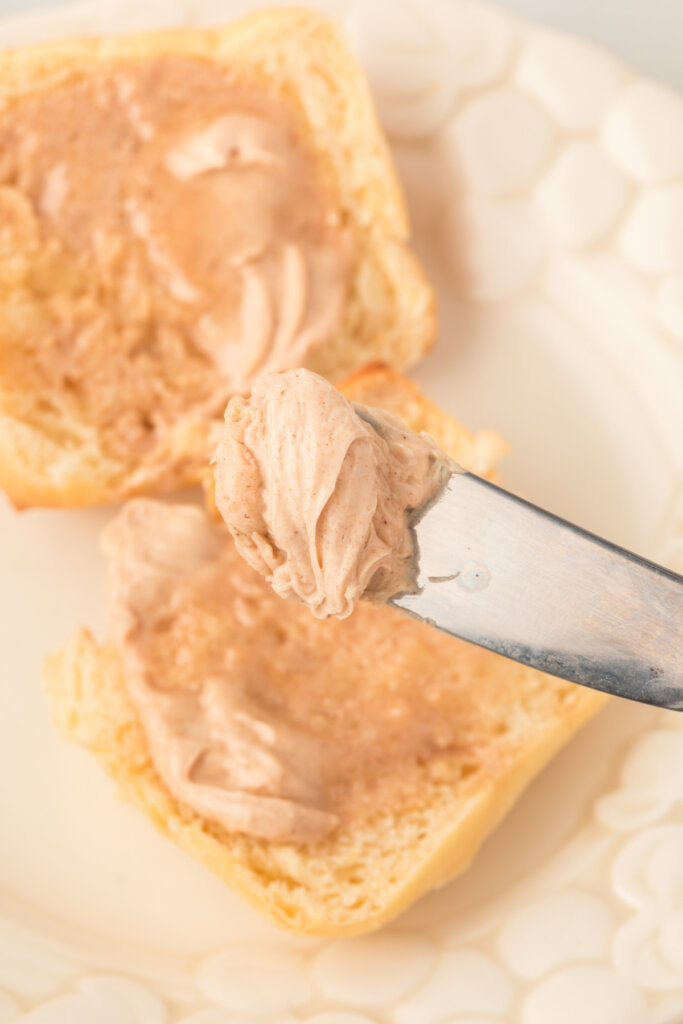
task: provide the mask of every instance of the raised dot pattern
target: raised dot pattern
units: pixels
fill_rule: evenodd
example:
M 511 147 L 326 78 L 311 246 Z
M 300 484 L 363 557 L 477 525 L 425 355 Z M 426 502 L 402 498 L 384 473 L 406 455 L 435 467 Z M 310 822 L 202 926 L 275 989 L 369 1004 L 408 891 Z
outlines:
M 423 938 L 395 933 L 384 933 L 350 942 L 346 941 L 333 943 L 324 948 L 313 960 L 312 972 L 315 983 L 322 994 L 332 1001 L 365 1008 L 382 1007 L 396 1003 L 416 988 L 434 968 L 436 953 L 433 945 Z
M 0 916 L 0 1024 L 244 1024 L 250 1020 L 282 1024 L 571 1024 L 673 1024 L 683 1016 L 683 727 L 665 715 L 626 752 L 617 783 L 595 802 L 592 844 L 601 856 L 578 860 L 569 884 L 567 865 L 544 877 L 544 892 L 525 891 L 466 944 L 449 925 L 422 925 L 419 935 L 391 928 L 370 938 L 299 947 L 273 938 L 271 945 L 240 943 L 202 957 L 183 975 L 144 968 L 132 953 L 128 971 L 93 972 L 88 959 L 67 946 L 59 950 Z M 607 253 L 639 277 L 664 346 L 683 341 L 683 99 L 633 76 L 611 57 L 583 43 L 522 26 L 494 10 L 465 0 L 382 0 L 326 1 L 325 10 L 345 17 L 350 38 L 366 68 L 385 128 L 400 145 L 398 155 L 421 223 L 436 224 L 443 208 L 446 249 L 464 272 L 465 297 L 475 303 L 507 302 L 539 279 L 553 254 Z M 230 0 L 161 1 L 141 8 L 121 3 L 10 25 L 0 39 L 18 45 L 43 35 L 134 28 L 179 22 L 215 23 L 232 18 L 238 5 Z M 683 549 L 683 515 L 672 521 L 666 543 L 672 562 Z M 183 1001 L 174 999 L 177 984 L 183 984 Z
M 251 945 L 237 945 L 213 954 L 201 964 L 196 975 L 197 987 L 206 999 L 227 1009 L 253 1015 L 284 1013 L 306 1004 L 311 997 L 312 984 L 304 957 L 293 950 L 274 945 L 255 944 Z

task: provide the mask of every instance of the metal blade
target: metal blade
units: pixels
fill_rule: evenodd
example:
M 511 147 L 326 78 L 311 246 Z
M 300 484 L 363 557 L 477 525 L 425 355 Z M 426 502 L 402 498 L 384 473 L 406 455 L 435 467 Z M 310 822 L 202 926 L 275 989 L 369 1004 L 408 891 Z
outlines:
M 397 595 L 389 602 L 407 613 L 453 635 L 549 673 L 586 686 L 653 705 L 683 710 L 683 578 L 582 530 L 467 472 L 455 472 L 437 499 L 426 509 L 414 527 L 418 554 L 417 592 Z

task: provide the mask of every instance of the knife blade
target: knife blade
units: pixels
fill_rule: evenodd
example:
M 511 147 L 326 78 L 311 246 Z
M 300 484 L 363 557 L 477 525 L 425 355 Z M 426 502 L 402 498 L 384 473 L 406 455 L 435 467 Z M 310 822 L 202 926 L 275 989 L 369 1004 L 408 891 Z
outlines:
M 683 577 L 594 535 L 466 471 L 453 472 L 438 495 L 413 521 L 417 571 L 415 589 L 392 597 L 389 603 L 411 616 L 455 636 L 564 679 L 633 700 L 683 711 Z

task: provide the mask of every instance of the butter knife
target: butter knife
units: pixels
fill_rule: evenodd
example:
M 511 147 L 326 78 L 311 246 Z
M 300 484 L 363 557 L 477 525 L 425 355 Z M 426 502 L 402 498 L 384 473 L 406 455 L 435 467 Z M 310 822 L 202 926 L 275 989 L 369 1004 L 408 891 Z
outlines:
M 453 472 L 436 498 L 415 516 L 413 527 L 416 546 L 416 581 L 414 590 L 396 595 L 388 602 L 411 616 L 455 636 L 551 674 L 591 688 L 663 708 L 683 710 L 683 577 L 641 558 L 543 510 L 466 471 Z

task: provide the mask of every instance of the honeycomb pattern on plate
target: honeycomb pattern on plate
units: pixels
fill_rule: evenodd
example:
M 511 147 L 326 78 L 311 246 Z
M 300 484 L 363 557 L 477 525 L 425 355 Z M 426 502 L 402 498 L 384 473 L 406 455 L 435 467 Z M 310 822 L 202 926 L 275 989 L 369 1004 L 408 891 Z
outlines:
M 466 254 L 464 286 L 473 303 L 504 302 L 534 285 L 550 301 L 575 316 L 577 288 L 600 336 L 643 389 L 638 394 L 658 423 L 675 484 L 660 543 L 661 559 L 683 572 L 683 463 L 680 382 L 683 371 L 683 98 L 631 74 L 617 60 L 584 43 L 522 25 L 487 7 L 448 0 L 355 0 L 315 4 L 344 23 L 371 80 L 417 220 L 422 226 L 444 222 L 443 246 Z M 561 1024 L 676 1024 L 683 1019 L 683 718 L 662 713 L 624 756 L 616 788 L 596 799 L 593 817 L 542 869 L 463 923 L 448 916 L 448 893 L 377 936 L 342 942 L 235 944 L 194 962 L 163 964 L 130 950 L 96 955 L 32 929 L 19 912 L 0 914 L 0 1024 L 243 1024 L 250 1020 L 279 1024 Z M 175 23 L 213 24 L 257 5 L 235 0 L 185 0 L 147 5 L 121 0 L 4 22 L 0 42 L 5 45 L 82 32 L 124 31 Z M 595 281 L 625 283 L 631 309 L 617 309 L 595 291 Z

